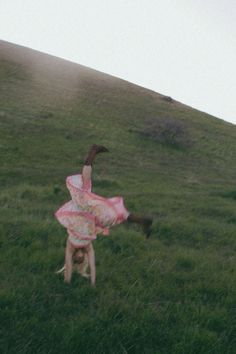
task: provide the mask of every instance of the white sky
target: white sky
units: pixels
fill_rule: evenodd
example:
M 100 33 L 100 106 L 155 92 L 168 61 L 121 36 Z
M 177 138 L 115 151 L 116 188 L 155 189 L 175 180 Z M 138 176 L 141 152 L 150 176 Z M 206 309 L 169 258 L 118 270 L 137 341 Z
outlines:
M 236 124 L 236 0 L 0 0 L 0 39 L 22 45 L 64 58 L 121 78 L 170 96 L 188 105 Z

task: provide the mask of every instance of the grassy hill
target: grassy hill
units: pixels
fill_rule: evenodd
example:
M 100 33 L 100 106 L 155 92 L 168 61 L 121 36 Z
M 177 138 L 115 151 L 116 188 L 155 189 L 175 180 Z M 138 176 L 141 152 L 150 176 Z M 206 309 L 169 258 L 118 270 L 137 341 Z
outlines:
M 1 184 L 0 205 L 1 284 L 0 288 L 1 326 L 0 347 L 2 353 L 176 353 L 235 353 L 236 313 L 235 261 L 236 241 L 236 126 L 193 109 L 170 98 L 119 79 L 64 60 L 6 42 L 0 40 L 0 128 Z M 89 146 L 95 142 L 109 147 L 110 154 L 98 156 L 93 168 L 93 183 L 95 192 L 104 196 L 122 195 L 130 211 L 151 214 L 154 218 L 153 238 L 145 240 L 140 230 L 123 225 L 113 228 L 109 238 L 99 237 L 94 243 L 97 267 L 97 287 L 92 289 L 87 281 L 75 275 L 69 287 L 55 272 L 64 262 L 65 231 L 54 218 L 53 213 L 70 197 L 65 185 L 66 176 L 79 172 Z

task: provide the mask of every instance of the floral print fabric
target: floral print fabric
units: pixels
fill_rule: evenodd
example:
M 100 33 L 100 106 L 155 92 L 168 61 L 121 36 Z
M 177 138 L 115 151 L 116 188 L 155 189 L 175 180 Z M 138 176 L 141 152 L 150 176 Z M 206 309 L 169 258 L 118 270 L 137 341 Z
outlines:
M 122 197 L 105 198 L 91 192 L 92 185 L 90 180 L 87 184 L 83 183 L 82 175 L 78 174 L 78 175 L 69 176 L 66 180 L 66 185 L 70 193 L 72 199 L 56 211 L 55 216 L 62 225 L 67 228 L 71 243 L 76 247 L 83 247 L 96 238 L 96 235 L 101 232 L 105 235 L 109 235 L 109 228 L 114 225 L 121 223 L 127 219 L 129 213 L 124 205 Z

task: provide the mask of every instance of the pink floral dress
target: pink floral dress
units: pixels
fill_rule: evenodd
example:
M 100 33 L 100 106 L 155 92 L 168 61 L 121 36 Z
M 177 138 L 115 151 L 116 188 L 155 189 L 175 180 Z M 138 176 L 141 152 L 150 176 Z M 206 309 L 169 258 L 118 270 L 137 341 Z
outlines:
M 66 180 L 66 185 L 69 190 L 72 200 L 66 203 L 55 212 L 55 216 L 62 225 L 68 229 L 69 240 L 74 247 L 78 248 L 85 247 L 93 240 L 95 240 L 98 233 L 103 233 L 103 235 L 109 235 L 109 228 L 114 225 L 124 222 L 128 217 L 129 213 L 124 205 L 122 197 L 105 198 L 91 192 L 92 184 L 90 180 L 86 185 L 83 182 L 82 175 L 78 174 L 78 175 L 69 176 Z

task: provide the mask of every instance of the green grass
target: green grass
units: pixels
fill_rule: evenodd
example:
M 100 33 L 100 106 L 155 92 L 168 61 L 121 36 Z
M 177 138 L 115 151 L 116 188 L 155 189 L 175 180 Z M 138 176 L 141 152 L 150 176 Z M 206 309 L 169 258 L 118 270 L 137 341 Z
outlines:
M 0 42 L 1 55 L 0 66 L 0 131 L 1 173 L 0 216 L 1 276 L 0 296 L 1 318 L 0 347 L 2 353 L 141 353 L 231 354 L 236 352 L 235 338 L 236 322 L 235 306 L 236 302 L 235 272 L 236 230 L 235 182 L 236 164 L 236 128 L 232 125 L 178 103 L 165 101 L 161 95 L 73 64 L 26 49 Z M 97 286 L 93 290 L 85 279 L 74 276 L 71 285 L 64 284 L 62 277 L 55 275 L 55 271 L 63 265 L 66 233 L 52 215 L 70 197 L 65 185 L 65 176 L 79 172 L 88 148 L 94 142 L 106 145 L 111 153 L 98 156 L 93 169 L 94 192 L 106 196 L 122 195 L 129 210 L 154 216 L 153 237 L 147 241 L 138 228 L 121 225 L 114 228 L 108 238 L 100 236 L 94 243 L 97 268 Z M 155 119 L 164 120 L 165 116 L 182 123 L 191 138 L 191 147 L 174 147 L 158 141 L 150 135 L 143 136 L 140 132 L 147 130 L 147 122 Z

